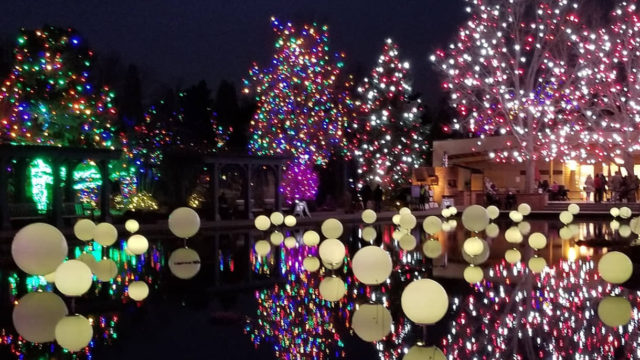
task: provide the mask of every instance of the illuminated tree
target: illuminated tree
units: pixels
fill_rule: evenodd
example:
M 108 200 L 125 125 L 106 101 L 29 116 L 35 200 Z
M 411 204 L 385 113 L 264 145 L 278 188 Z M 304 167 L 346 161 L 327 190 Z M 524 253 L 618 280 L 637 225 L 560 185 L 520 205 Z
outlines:
M 640 149 L 640 106 L 638 100 L 640 93 L 640 22 L 638 10 L 634 3 L 624 2 L 612 12 L 612 25 L 598 31 L 586 33 L 579 43 L 580 56 L 577 88 L 574 94 L 580 110 L 575 120 L 581 131 L 574 132 L 567 145 L 567 157 L 590 163 L 605 160 L 623 162 L 628 173 L 633 174 L 633 158 L 631 153 Z
M 577 5 L 565 0 L 541 0 L 537 1 L 509 0 L 467 0 L 471 17 L 460 29 L 456 38 L 446 49 L 437 51 L 431 58 L 444 78 L 442 86 L 450 94 L 450 102 L 460 115 L 454 124 L 454 129 L 466 129 L 482 139 L 494 135 L 506 135 L 504 150 L 489 154 L 501 162 L 511 161 L 526 162 L 526 177 L 525 188 L 531 192 L 535 186 L 534 179 L 535 160 L 554 158 L 571 127 L 565 120 L 573 111 L 574 103 L 569 99 L 577 63 L 573 60 L 576 51 L 571 45 L 572 40 L 580 31 L 581 26 L 577 14 Z
M 3 141 L 11 143 L 115 148 L 118 144 L 114 140 L 114 130 L 112 124 L 115 120 L 116 111 L 112 103 L 114 95 L 107 87 L 94 87 L 89 80 L 93 53 L 75 30 L 50 27 L 36 31 L 22 30 L 17 39 L 14 64 L 11 72 L 0 88 L 0 121 Z
M 423 137 L 420 116 L 420 100 L 411 98 L 411 87 L 407 79 L 409 63 L 400 61 L 397 46 L 390 38 L 385 43 L 383 52 L 371 74 L 357 90 L 363 100 L 358 104 L 362 121 L 354 130 L 356 146 L 354 153 L 359 165 L 358 173 L 361 177 L 361 185 L 372 183 L 382 184 L 385 189 L 392 189 L 411 181 L 411 169 L 422 165 L 427 145 Z
M 315 24 L 295 28 L 291 23 L 282 23 L 272 18 L 272 26 L 277 38 L 275 44 L 275 52 L 270 65 L 261 70 L 256 63 L 250 71 L 251 80 L 245 80 L 245 94 L 254 91 L 258 107 L 250 126 L 249 150 L 254 155 L 291 155 L 298 164 L 303 164 L 312 171 L 314 165 L 326 165 L 332 152 L 338 149 L 345 149 L 344 129 L 347 122 L 351 103 L 349 96 L 344 94 L 338 79 L 343 63 L 344 54 L 330 54 L 329 47 L 328 27 Z M 285 198 L 289 203 L 298 198 L 314 198 L 318 187 L 310 185 L 306 187 L 312 191 L 285 193 Z M 311 177 L 299 179 L 303 181 L 311 181 Z

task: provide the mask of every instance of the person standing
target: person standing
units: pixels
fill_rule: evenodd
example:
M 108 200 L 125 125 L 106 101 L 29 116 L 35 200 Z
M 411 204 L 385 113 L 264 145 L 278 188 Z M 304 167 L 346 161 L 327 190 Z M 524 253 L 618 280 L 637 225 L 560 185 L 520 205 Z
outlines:
M 375 205 L 375 211 L 379 213 L 380 211 L 381 213 L 381 207 L 383 196 L 383 192 L 379 184 L 376 188 L 373 193 L 373 194 Z
M 586 178 L 585 183 L 585 187 L 584 187 L 586 194 L 586 200 L 587 202 L 591 201 L 591 193 L 593 193 L 595 189 L 594 180 L 590 173 Z
M 603 194 L 603 186 L 601 174 L 597 173 L 594 179 L 594 190 L 595 188 L 594 200 L 597 204 L 598 203 L 602 202 Z
M 425 210 L 426 209 L 427 191 L 424 185 L 421 185 L 420 187 L 419 198 L 419 207 L 421 210 Z
M 372 192 L 370 187 L 369 184 L 365 184 L 361 190 L 360 193 L 362 200 L 363 205 L 363 209 L 368 209 L 368 202 L 371 200 Z
M 614 176 L 611 177 L 611 201 L 617 202 L 622 201 L 623 197 L 623 191 L 624 181 L 621 175 L 620 171 L 616 171 L 614 175 Z

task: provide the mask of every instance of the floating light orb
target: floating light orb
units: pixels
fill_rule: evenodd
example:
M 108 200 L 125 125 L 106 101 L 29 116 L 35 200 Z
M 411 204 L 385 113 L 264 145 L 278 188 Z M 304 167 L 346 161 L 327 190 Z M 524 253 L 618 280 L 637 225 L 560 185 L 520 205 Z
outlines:
M 423 228 L 425 232 L 431 235 L 434 235 L 438 233 L 442 228 L 442 222 L 439 217 L 433 216 L 428 216 L 423 222 Z
M 87 347 L 93 336 L 93 329 L 88 319 L 81 315 L 75 315 L 65 316 L 58 322 L 55 328 L 55 339 L 59 345 L 71 352 L 77 352 Z
M 611 251 L 602 256 L 598 263 L 598 272 L 603 279 L 613 284 L 621 284 L 627 281 L 631 277 L 633 270 L 633 263 L 627 255 L 618 251 Z
M 620 222 L 614 219 L 610 223 L 610 228 L 615 231 L 619 230 L 620 226 Z
M 621 207 L 619 211 L 619 216 L 623 219 L 627 219 L 631 217 L 632 216 L 632 212 L 630 208 L 625 206 L 626 207 Z
M 447 359 L 443 352 L 438 348 L 434 346 L 429 347 L 425 347 L 420 345 L 416 345 L 411 347 L 402 359 L 403 360 L 445 360 Z
M 322 242 L 319 247 L 319 256 L 322 260 L 324 262 L 328 264 L 342 264 L 346 253 L 346 249 L 343 243 L 339 240 L 334 238 L 335 239 L 327 239 Z
M 398 213 L 401 215 L 410 214 L 411 214 L 411 210 L 407 207 L 402 207 L 399 211 Z
M 523 240 L 523 236 L 518 227 L 513 226 L 508 229 L 507 229 L 505 233 L 505 237 L 506 241 L 510 243 L 517 244 L 521 243 Z
M 354 275 L 357 279 L 359 281 L 367 285 L 377 285 L 387 280 L 391 274 L 393 266 L 391 258 L 388 252 L 377 246 L 366 246 L 357 251 L 352 260 L 352 267 Z
M 631 219 L 629 225 L 631 229 L 634 234 L 640 235 L 640 217 L 635 217 Z
M 483 231 L 489 223 L 490 220 L 486 209 L 479 205 L 471 205 L 463 211 L 461 220 L 463 225 L 466 229 L 471 231 L 478 232 Z
M 417 245 L 417 241 L 415 237 L 411 234 L 410 233 L 406 233 L 400 237 L 399 241 L 399 245 L 402 249 L 406 251 L 410 251 L 414 250 Z
M 173 210 L 168 219 L 169 230 L 176 236 L 184 239 L 193 237 L 199 230 L 200 226 L 200 218 L 196 211 L 188 207 L 181 207 Z
M 284 218 L 284 222 L 285 226 L 289 227 L 293 227 L 296 226 L 297 222 L 296 216 L 288 215 Z
M 458 213 L 458 209 L 454 206 L 452 206 L 448 208 L 449 210 L 450 216 L 454 216 Z
M 433 324 L 442 319 L 446 313 L 449 305 L 449 299 L 445 290 L 440 284 L 433 280 L 429 279 L 413 280 L 403 291 L 401 298 L 401 306 L 406 316 L 415 323 L 421 325 L 426 325 Z
M 117 241 L 118 233 L 116 228 L 111 223 L 103 222 L 96 225 L 94 233 L 94 241 L 105 247 L 111 246 Z
M 307 230 L 303 235 L 303 243 L 308 246 L 316 246 L 319 244 L 320 240 L 320 236 L 317 232 L 312 230 Z
M 529 236 L 528 241 L 529 244 L 533 249 L 538 250 L 543 249 L 547 244 L 547 239 L 545 235 L 539 232 L 535 232 Z
M 499 234 L 500 230 L 498 225 L 494 223 L 491 223 L 486 227 L 485 232 L 486 236 L 492 238 L 496 238 Z
M 517 206 L 517 212 L 524 216 L 526 216 L 530 214 L 531 212 L 531 207 L 530 205 L 526 203 L 523 203 Z
M 471 284 L 475 284 L 480 282 L 484 279 L 484 274 L 482 268 L 477 266 L 467 266 L 464 271 L 463 273 L 463 277 L 467 282 Z
M 500 212 L 499 208 L 494 205 L 491 205 L 486 208 L 487 212 L 488 215 L 491 220 L 494 220 L 499 217 L 500 213 Z
M 343 231 L 343 227 L 342 223 L 338 220 L 333 218 L 331 218 L 324 221 L 321 226 L 321 233 L 327 238 L 337 239 L 342 235 Z
M 365 341 L 370 342 L 382 340 L 384 338 L 391 332 L 392 317 L 388 309 L 381 305 L 377 304 L 361 304 L 353 314 L 351 322 L 351 326 L 358 337 Z
M 11 246 L 11 254 L 17 266 L 26 273 L 33 275 L 45 275 L 55 271 L 60 264 L 67 258 L 68 248 L 66 240 L 63 234 L 55 227 L 45 223 L 34 223 L 24 227 L 17 232 L 13 239 Z
M 55 340 L 55 327 L 58 322 L 67 315 L 68 311 L 66 304 L 58 295 L 50 292 L 32 292 L 28 293 L 18 300 L 13 310 L 12 317 L 14 326 L 19 335 L 28 341 L 36 343 L 43 343 Z
M 573 203 L 568 206 L 568 210 L 572 215 L 576 215 L 579 214 L 580 210 L 580 209 L 579 205 Z
M 603 298 L 598 305 L 597 312 L 598 316 L 602 322 L 608 326 L 616 328 L 628 324 L 631 319 L 633 311 L 630 302 L 626 298 L 615 296 L 608 296 Z
M 127 241 L 127 247 L 132 254 L 137 255 L 141 255 L 145 253 L 148 249 L 149 243 L 146 237 L 142 235 L 138 234 L 133 234 Z
M 91 270 L 93 272 L 94 267 L 97 262 L 97 261 L 93 254 L 84 252 L 76 259 L 80 261 L 81 261 L 87 265 Z
M 286 248 L 291 249 L 297 247 L 297 241 L 295 238 L 295 237 L 290 236 L 285 238 L 284 243 Z
M 570 227 L 565 226 L 559 230 L 559 235 L 561 239 L 566 240 L 573 238 L 574 234 Z
M 327 301 L 334 302 L 339 301 L 345 295 L 347 290 L 345 284 L 341 278 L 333 276 L 331 277 L 326 277 L 320 282 L 319 287 L 319 292 L 322 298 Z
M 445 232 L 450 232 L 455 229 L 455 228 L 451 226 L 448 222 L 443 222 L 442 226 L 442 230 Z
M 265 240 L 259 240 L 254 244 L 254 248 L 256 252 L 256 253 L 259 257 L 263 257 L 267 256 L 270 252 L 271 250 L 271 246 L 269 242 Z
M 509 212 L 509 217 L 513 222 L 518 223 L 522 221 L 523 220 L 523 216 L 520 212 L 513 210 Z
M 469 255 L 473 257 L 481 254 L 484 248 L 483 243 L 481 239 L 477 237 L 473 237 L 466 239 L 464 243 L 463 244 L 463 250 Z
M 103 260 L 96 262 L 91 269 L 95 275 L 98 281 L 103 282 L 107 282 L 113 279 L 117 274 L 117 266 L 115 262 L 111 259 L 103 259 Z
M 264 215 L 258 215 L 254 220 L 254 225 L 257 229 L 261 231 L 265 231 L 268 230 L 271 225 L 271 221 L 270 221 L 269 217 L 268 217 Z
M 361 215 L 362 221 L 366 224 L 372 224 L 376 221 L 377 217 L 377 215 L 374 210 L 369 209 L 365 209 L 362 213 Z
M 394 214 L 392 217 L 392 223 L 396 225 L 399 225 L 400 215 L 401 214 Z
M 362 231 L 362 238 L 364 241 L 371 242 L 376 239 L 377 234 L 376 230 L 372 227 L 370 226 L 366 226 Z
M 429 258 L 434 259 L 438 257 L 442 254 L 442 246 L 439 241 L 435 240 L 427 240 L 423 245 L 422 250 L 423 248 L 423 253 Z
M 625 224 L 626 225 L 621 225 L 618 231 L 621 237 L 626 238 L 630 236 L 631 234 L 631 230 L 630 226 Z
M 559 218 L 562 223 L 566 225 L 570 224 L 573 220 L 573 216 L 570 212 L 566 211 L 563 211 L 559 214 Z
M 520 251 L 516 249 L 510 249 L 505 252 L 505 259 L 508 263 L 513 264 L 514 264 L 520 261 L 522 256 L 521 255 Z
M 272 212 L 269 217 L 270 221 L 273 225 L 278 226 L 282 225 L 284 221 L 284 215 L 280 212 Z
M 414 228 L 416 226 L 417 222 L 416 218 L 413 214 L 409 213 L 407 214 L 402 214 L 400 215 L 399 224 L 402 228 L 410 230 Z
M 541 273 L 543 271 L 547 264 L 545 259 L 541 257 L 533 257 L 529 259 L 528 264 L 530 270 L 535 274 Z
M 310 272 L 314 272 L 318 270 L 320 267 L 320 261 L 317 257 L 313 256 L 307 256 L 303 261 L 303 267 L 306 271 Z
M 125 223 L 125 229 L 132 234 L 135 233 L 139 230 L 140 226 L 138 221 L 134 219 L 128 219 Z
M 451 230 L 454 230 L 457 226 L 458 223 L 457 222 L 455 219 L 449 219 L 447 222 Z
M 523 221 L 519 223 L 518 224 L 517 226 L 519 230 L 523 235 L 527 235 L 529 234 L 531 230 L 531 226 L 529 222 L 525 221 Z
M 80 219 L 75 223 L 73 228 L 75 236 L 80 240 L 85 242 L 93 240 L 96 224 L 92 220 L 86 219 Z
M 201 261 L 198 253 L 194 250 L 186 247 L 177 249 L 170 255 L 168 263 L 171 272 L 177 277 L 181 279 L 189 279 L 194 277 L 199 272 L 201 265 Z M 264 242 L 269 245 L 267 241 Z
M 487 242 L 484 240 L 480 239 L 480 240 L 482 244 L 483 248 L 480 254 L 475 256 L 472 256 L 467 253 L 463 248 L 462 252 L 462 256 L 464 260 L 470 264 L 477 265 L 481 264 L 487 261 L 489 257 L 490 253 L 490 249 Z
M 62 293 L 68 296 L 80 296 L 87 292 L 91 286 L 93 281 L 93 275 L 90 268 L 84 263 L 78 260 L 68 260 L 57 267 L 55 274 L 55 287 Z
M 273 244 L 275 246 L 279 246 L 284 240 L 284 234 L 278 231 L 275 231 L 270 234 L 270 238 L 269 239 L 272 245 Z
M 148 297 L 149 293 L 149 288 L 147 284 L 143 281 L 134 281 L 129 284 L 127 292 L 130 298 L 136 301 L 142 301 Z
M 612 207 L 610 210 L 610 214 L 614 217 L 618 217 L 620 214 L 620 210 L 616 207 Z

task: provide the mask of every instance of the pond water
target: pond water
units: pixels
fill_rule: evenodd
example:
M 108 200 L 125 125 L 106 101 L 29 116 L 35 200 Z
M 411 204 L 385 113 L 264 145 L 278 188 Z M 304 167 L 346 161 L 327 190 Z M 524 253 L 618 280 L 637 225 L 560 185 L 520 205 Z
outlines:
M 609 284 L 598 276 L 597 261 L 605 252 L 622 249 L 637 264 L 634 234 L 625 237 L 627 229 L 612 230 L 608 220 L 576 223 L 564 231 L 564 240 L 558 235 L 563 226 L 554 219 L 529 219 L 530 231 L 546 233 L 550 242 L 543 250 L 535 251 L 524 242 L 514 245 L 504 241 L 504 231 L 513 224 L 500 222 L 500 236 L 486 241 L 490 251 L 482 265 L 485 280 L 472 286 L 461 276 L 467 264 L 461 250 L 464 240 L 471 235 L 458 224 L 453 231 L 439 233 L 434 237 L 442 246 L 443 254 L 435 259 L 426 258 L 420 245 L 430 237 L 418 225 L 412 233 L 418 241 L 415 251 L 403 251 L 393 237 L 393 224 L 375 224 L 377 236 L 373 243 L 389 252 L 393 261 L 393 269 L 389 280 L 377 286 L 365 286 L 352 275 L 351 259 L 358 250 L 370 244 L 361 239 L 363 224 L 346 224 L 341 240 L 346 244 L 347 254 L 343 265 L 333 270 L 306 271 L 302 265 L 308 256 L 318 256 L 318 248 L 302 245 L 302 234 L 310 228 L 279 229 L 286 235 L 295 238 L 297 246 L 291 249 L 283 245 L 273 248 L 263 259 L 254 252 L 254 242 L 268 237 L 270 233 L 239 231 L 215 232 L 204 230 L 187 244 L 201 256 L 202 267 L 198 275 L 189 280 L 180 280 L 170 273 L 167 264 L 169 253 L 185 244 L 165 233 L 144 233 L 152 243 L 145 256 L 128 256 L 124 250 L 124 239 L 109 249 L 77 242 L 70 252 L 70 259 L 88 251 L 98 259 L 104 255 L 117 263 L 118 275 L 108 282 L 95 282 L 88 294 L 72 301 L 61 295 L 71 311 L 85 316 L 92 321 L 94 336 L 89 347 L 78 353 L 69 353 L 54 343 L 34 344 L 20 338 L 12 323 L 13 304 L 30 291 L 58 291 L 42 277 L 25 275 L 13 265 L 7 247 L 2 248 L 0 280 L 0 359 L 100 359 L 133 358 L 218 359 L 402 359 L 413 345 L 437 346 L 449 359 L 605 359 L 640 358 L 639 336 L 640 276 L 637 271 L 621 287 Z M 431 277 L 444 287 L 449 297 L 449 307 L 443 319 L 430 326 L 417 326 L 403 314 L 400 301 L 403 290 L 412 280 Z M 631 318 L 624 326 L 612 327 L 603 323 L 610 315 L 599 313 L 599 305 L 609 295 L 627 301 L 632 310 Z M 346 293 L 338 302 L 325 301 L 319 291 L 321 280 L 334 275 L 345 283 Z M 355 310 L 367 308 L 380 312 L 390 311 L 391 324 L 371 320 L 363 327 L 353 323 Z M 141 303 L 127 297 L 127 285 L 137 279 L 149 284 L 151 295 Z M 534 274 L 526 265 L 532 256 L 544 258 L 549 266 L 541 274 Z M 523 261 L 512 265 L 504 260 L 505 251 L 513 248 L 521 251 Z M 362 340 L 363 333 L 375 336 L 388 333 L 383 339 L 375 342 Z M 613 303 L 618 308 L 626 303 Z

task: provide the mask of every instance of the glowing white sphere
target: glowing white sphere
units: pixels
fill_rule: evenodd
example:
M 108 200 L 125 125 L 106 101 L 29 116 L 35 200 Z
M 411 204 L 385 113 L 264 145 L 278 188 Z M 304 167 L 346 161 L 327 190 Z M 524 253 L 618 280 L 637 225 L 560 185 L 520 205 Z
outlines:
M 33 275 L 45 275 L 55 271 L 58 266 L 62 263 L 67 256 L 68 248 L 66 240 L 63 234 L 55 227 L 45 223 L 34 223 L 24 227 L 17 232 L 13 239 L 11 246 L 11 254 L 17 266 L 26 273 Z
M 103 260 L 96 262 L 91 269 L 96 276 L 97 280 L 103 282 L 107 282 L 114 278 L 117 274 L 117 266 L 115 262 L 111 259 L 103 259 Z
M 449 232 L 455 229 L 455 228 L 451 226 L 448 222 L 443 222 L 442 226 L 442 230 L 445 232 Z
M 319 244 L 320 240 L 320 236 L 317 232 L 312 230 L 307 230 L 303 235 L 303 243 L 308 246 L 316 246 Z
M 273 244 L 275 246 L 279 246 L 284 240 L 284 234 L 278 231 L 275 231 L 270 234 L 270 238 L 269 239 L 272 245 Z
M 559 215 L 559 218 L 562 223 L 566 225 L 572 222 L 573 220 L 573 216 L 570 212 L 566 211 L 562 211 Z
M 333 218 L 331 218 L 324 221 L 321 226 L 321 231 L 323 235 L 327 238 L 332 238 L 337 239 L 342 235 L 343 231 L 343 227 L 342 223 L 338 220 Z
M 483 280 L 484 276 L 483 270 L 481 267 L 475 266 L 467 266 L 463 272 L 463 277 L 467 282 L 471 284 L 475 284 L 480 282 Z
M 442 228 L 442 222 L 439 217 L 433 216 L 429 216 L 423 220 L 423 228 L 425 232 L 431 235 L 434 235 L 439 232 Z
M 559 231 L 559 235 L 561 239 L 566 240 L 573 238 L 574 234 L 570 227 L 564 226 Z
M 446 208 L 441 210 L 441 216 L 445 218 L 445 219 L 452 215 L 449 209 L 450 208 Z
M 284 222 L 285 226 L 289 227 L 293 227 L 296 226 L 297 222 L 296 216 L 288 215 L 284 218 Z
M 413 214 L 409 213 L 407 214 L 402 214 L 400 215 L 399 224 L 402 228 L 407 229 L 412 229 L 416 226 L 417 222 L 416 218 Z
M 352 267 L 354 275 L 357 279 L 359 281 L 367 285 L 377 285 L 387 280 L 391 274 L 393 266 L 391 258 L 388 252 L 377 246 L 366 246 L 356 252 L 352 259 Z
M 328 301 L 333 302 L 338 301 L 345 295 L 347 290 L 345 284 L 342 279 L 333 276 L 331 277 L 326 277 L 320 282 L 319 287 L 319 292 L 322 298 Z
M 401 215 L 407 214 L 411 214 L 411 210 L 408 207 L 404 207 L 400 209 L 398 213 Z
M 366 226 L 362 231 L 362 239 L 368 242 L 372 242 L 376 238 L 377 234 L 376 229 L 370 226 Z
M 526 203 L 523 203 L 519 205 L 518 204 L 517 211 L 518 212 L 524 216 L 526 216 L 530 214 L 531 213 L 531 209 L 530 205 Z
M 629 225 L 631 229 L 634 234 L 640 235 L 640 217 L 635 217 L 631 219 Z
M 149 288 L 147 284 L 143 281 L 134 281 L 129 284 L 127 292 L 130 298 L 136 301 L 141 301 L 147 298 L 149 294 Z
M 55 327 L 58 322 L 67 315 L 68 311 L 66 304 L 58 295 L 50 292 L 33 292 L 28 293 L 18 300 L 13 310 L 12 317 L 14 326 L 19 335 L 28 341 L 38 343 L 50 342 L 55 340 Z
M 366 209 L 362 212 L 361 217 L 362 221 L 367 224 L 372 224 L 376 221 L 377 217 L 377 215 L 374 210 L 368 209 Z
M 96 224 L 92 220 L 86 219 L 80 219 L 75 223 L 73 228 L 75 236 L 80 240 L 85 242 L 93 240 Z
M 608 326 L 616 328 L 628 324 L 631 319 L 633 311 L 630 302 L 625 297 L 612 296 L 608 296 L 603 298 L 598 305 L 597 312 L 598 316 L 602 322 Z
M 499 234 L 500 230 L 498 225 L 494 223 L 491 223 L 486 227 L 485 232 L 485 233 L 487 237 L 496 238 Z
M 428 240 L 422 245 L 423 252 L 427 257 L 433 259 L 439 257 L 442 253 L 442 246 L 439 241 L 435 240 Z
M 491 220 L 494 220 L 499 217 L 500 212 L 499 208 L 494 205 L 491 205 L 486 208 L 487 212 L 488 215 Z
M 627 255 L 618 251 L 611 251 L 602 256 L 598 263 L 598 272 L 603 279 L 613 284 L 621 284 L 627 281 L 631 277 L 633 270 L 633 264 Z
M 271 250 L 271 246 L 269 242 L 265 240 L 258 240 L 254 245 L 254 249 L 259 257 L 263 257 L 267 256 L 270 252 Z
M 514 226 L 513 226 L 509 228 L 508 228 L 505 233 L 505 238 L 507 242 L 515 244 L 521 243 L 523 240 L 523 236 L 518 227 Z
M 534 249 L 539 250 L 544 248 L 547 244 L 547 239 L 545 235 L 539 232 L 535 232 L 529 236 L 528 241 L 529 245 Z
M 388 309 L 381 305 L 377 304 L 361 304 L 353 314 L 351 321 L 351 326 L 358 337 L 365 341 L 370 342 L 382 340 L 384 338 L 391 332 L 392 316 Z
M 464 243 L 463 244 L 463 250 L 469 255 L 473 257 L 481 254 L 484 248 L 484 247 L 483 243 L 481 239 L 477 237 L 472 237 L 467 239 L 466 239 Z
M 323 261 L 321 261 L 322 265 L 327 269 L 334 270 L 341 268 L 343 265 L 343 261 L 342 261 L 338 263 L 334 263 L 330 264 Z
M 406 233 L 400 237 L 399 241 L 399 245 L 402 249 L 406 251 L 410 251 L 414 250 L 417 245 L 417 241 L 415 237 L 411 234 L 410 233 Z
M 614 219 L 610 223 L 610 228 L 615 231 L 617 231 L 620 227 L 620 222 Z
M 94 240 L 101 245 L 107 247 L 113 245 L 117 241 L 118 233 L 116 228 L 112 224 L 105 222 L 96 225 L 94 233 Z
M 418 345 L 413 345 L 408 351 L 402 359 L 403 360 L 445 360 L 447 359 L 443 352 L 438 348 L 434 346 L 426 347 Z
M 631 230 L 630 226 L 625 224 L 626 225 L 621 225 L 618 231 L 621 237 L 627 238 L 628 237 L 631 235 Z
M 127 247 L 132 254 L 137 255 L 141 255 L 145 253 L 148 249 L 149 243 L 146 237 L 142 235 L 138 234 L 133 234 L 127 241 Z
M 614 217 L 618 217 L 620 214 L 620 210 L 616 207 L 612 207 L 610 210 L 610 214 Z
M 433 324 L 443 318 L 447 311 L 449 304 L 449 299 L 445 290 L 440 284 L 433 280 L 429 279 L 415 280 L 406 286 L 401 297 L 401 306 L 406 316 L 415 323 L 421 325 L 426 325 Z
M 128 219 L 125 223 L 125 228 L 128 232 L 132 233 L 136 233 L 139 230 L 140 226 L 138 221 L 134 219 Z
M 464 260 L 470 264 L 478 265 L 483 263 L 487 261 L 489 257 L 490 253 L 490 249 L 488 243 L 484 240 L 480 239 L 481 242 L 483 247 L 482 251 L 479 255 L 475 256 L 470 255 L 463 249 L 461 253 Z
M 406 230 L 402 229 L 396 229 L 398 230 L 394 230 L 392 234 L 392 238 L 397 241 L 399 241 L 401 237 L 405 235 L 407 232 Z
M 93 275 L 90 268 L 84 263 L 78 260 L 68 260 L 57 267 L 55 274 L 55 286 L 60 292 L 68 296 L 81 296 L 89 290 L 93 281 Z
M 258 215 L 254 220 L 254 225 L 257 229 L 261 231 L 265 231 L 268 230 L 271 225 L 271 221 L 270 221 L 269 217 L 268 217 L 264 215 Z
M 49 274 L 43 276 L 46 282 L 50 284 L 54 284 L 55 282 L 55 272 L 53 272 Z
M 446 222 L 448 223 L 451 230 L 454 230 L 457 226 L 457 221 L 454 219 L 450 219 Z
M 278 212 L 272 212 L 269 217 L 270 221 L 273 225 L 278 226 L 282 225 L 284 221 L 284 216 L 282 213 Z
M 580 209 L 579 205 L 573 203 L 569 205 L 567 210 L 573 215 L 575 215 L 579 214 L 580 210 Z
M 286 248 L 291 249 L 297 247 L 297 241 L 295 238 L 295 237 L 290 236 L 285 238 L 284 243 Z
M 505 252 L 505 259 L 508 263 L 513 264 L 514 264 L 520 261 L 522 256 L 520 252 L 521 251 L 519 251 L 515 249 L 510 249 Z
M 319 256 L 323 262 L 330 264 L 342 264 L 344 258 L 346 253 L 346 249 L 344 245 L 340 240 L 334 238 L 332 239 L 327 239 L 322 242 L 319 247 Z
M 533 257 L 529 259 L 528 264 L 529 269 L 535 274 L 541 273 L 547 265 L 546 261 L 544 258 L 540 257 Z
M 318 270 L 320 267 L 320 261 L 317 257 L 313 256 L 307 256 L 303 261 L 303 267 L 306 271 L 310 272 L 314 272 Z
M 619 211 L 619 214 L 621 218 L 626 219 L 630 218 L 632 216 L 632 212 L 630 208 L 625 206 L 626 207 L 621 207 Z
M 94 255 L 90 253 L 83 253 L 76 259 L 80 261 L 81 261 L 87 265 L 92 271 L 97 261 Z
M 466 229 L 471 231 L 478 232 L 483 231 L 489 223 L 490 219 L 485 208 L 479 205 L 471 205 L 463 211 L 461 220 L 463 225 Z
M 195 250 L 186 247 L 176 249 L 170 256 L 168 261 L 170 270 L 175 276 L 181 279 L 189 279 L 194 277 L 199 272 L 201 265 L 201 261 L 199 255 Z M 269 243 L 265 241 L 268 245 Z
M 173 210 L 168 219 L 169 230 L 176 236 L 180 238 L 189 238 L 195 235 L 199 231 L 200 225 L 200 218 L 196 211 L 187 207 L 181 207 Z
M 513 210 L 509 212 L 509 217 L 513 222 L 518 223 L 522 221 L 524 217 L 523 216 L 520 212 Z
M 525 221 L 521 221 L 523 222 L 518 223 L 517 227 L 522 234 L 525 235 L 529 234 L 531 230 L 531 226 L 529 222 Z
M 451 206 L 450 208 L 449 206 L 449 212 L 451 216 L 455 216 L 458 212 L 457 208 L 455 206 Z
M 400 214 L 394 214 L 392 217 L 392 223 L 396 225 L 400 224 L 399 223 L 400 218 Z
M 55 339 L 59 345 L 71 352 L 77 352 L 87 347 L 93 336 L 93 329 L 88 319 L 81 315 L 75 315 L 65 316 L 58 322 L 55 328 Z

